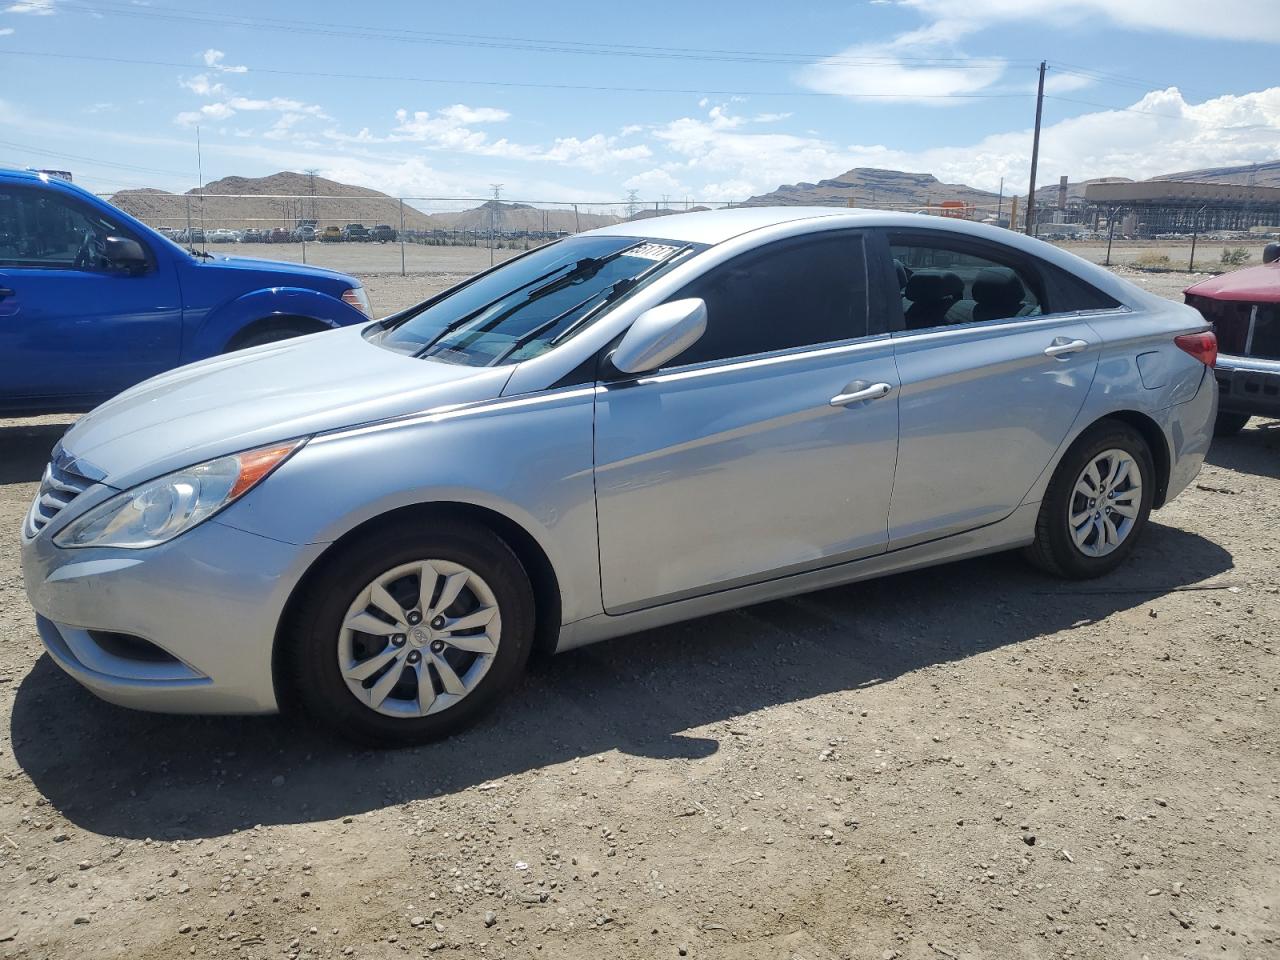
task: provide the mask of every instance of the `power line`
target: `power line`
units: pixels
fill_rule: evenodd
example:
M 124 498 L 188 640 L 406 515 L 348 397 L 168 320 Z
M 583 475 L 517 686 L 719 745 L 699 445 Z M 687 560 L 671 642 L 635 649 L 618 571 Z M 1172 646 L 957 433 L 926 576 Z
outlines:
M 868 93 L 840 93 L 817 91 L 732 90 L 700 88 L 639 87 L 483 80 L 451 77 L 447 78 L 289 70 L 252 67 L 250 71 L 257 74 L 287 76 L 316 79 L 359 80 L 386 82 L 404 82 L 508 88 L 518 88 L 710 96 L 759 96 L 782 97 L 917 100 L 965 100 L 1026 99 L 1034 95 L 1029 93 L 904 94 L 900 92 Z M 6 48 L 3 53 L 10 56 L 194 69 L 191 63 L 145 59 L 57 53 L 46 51 L 15 50 Z
M 290 32 L 339 37 L 345 40 L 362 39 L 423 44 L 566 54 L 707 61 L 798 64 L 824 63 L 865 66 L 888 65 L 904 62 L 947 65 L 948 69 L 989 69 L 991 65 L 1030 61 L 1008 61 L 1000 58 L 928 57 L 829 54 L 625 44 L 499 35 L 454 33 L 374 27 L 364 24 L 342 23 L 269 17 L 203 13 L 152 5 L 141 7 L 102 0 L 91 5 L 66 1 L 62 7 L 100 14 L 105 11 L 119 16 L 207 25 L 287 28 Z

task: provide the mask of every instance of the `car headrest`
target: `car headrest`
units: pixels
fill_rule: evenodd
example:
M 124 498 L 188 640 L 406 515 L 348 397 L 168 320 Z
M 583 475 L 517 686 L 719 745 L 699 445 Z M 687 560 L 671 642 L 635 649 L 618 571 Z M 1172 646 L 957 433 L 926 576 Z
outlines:
M 980 271 L 972 285 L 972 297 L 978 304 L 1009 306 L 1021 302 L 1024 295 L 1024 289 L 1021 281 L 1013 270 L 1003 267 L 989 267 Z
M 936 303 L 944 301 L 955 296 L 955 285 L 947 280 L 954 274 L 928 273 L 918 271 L 911 274 L 906 284 L 904 295 L 914 303 Z
M 895 258 L 893 261 L 898 282 L 900 292 L 904 291 L 907 284 L 910 273 L 903 263 L 899 260 Z

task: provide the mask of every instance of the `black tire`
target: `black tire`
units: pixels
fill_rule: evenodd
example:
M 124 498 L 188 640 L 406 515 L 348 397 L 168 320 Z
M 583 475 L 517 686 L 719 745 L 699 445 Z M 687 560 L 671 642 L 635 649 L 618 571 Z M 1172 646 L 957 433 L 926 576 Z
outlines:
M 1107 420 L 1095 425 L 1077 439 L 1062 458 L 1047 488 L 1037 519 L 1035 540 L 1024 552 L 1034 565 L 1052 575 L 1068 579 L 1088 579 L 1108 574 L 1124 561 L 1141 535 L 1147 521 L 1157 480 L 1152 454 L 1145 440 L 1137 430 L 1123 422 Z M 1068 517 L 1077 480 L 1091 461 L 1109 449 L 1120 449 L 1132 458 L 1141 471 L 1142 489 L 1138 514 L 1130 531 L 1112 552 L 1102 556 L 1090 556 L 1081 551 L 1072 538 Z
M 296 323 L 288 323 L 274 326 L 265 327 L 242 337 L 233 342 L 228 348 L 228 352 L 235 350 L 246 349 L 286 340 L 316 332 L 317 328 Z
M 1252 415 L 1228 412 L 1219 412 L 1215 421 L 1214 430 L 1214 436 L 1219 438 L 1236 436 L 1240 433 L 1251 419 Z
M 370 746 L 404 746 L 424 743 L 454 734 L 481 718 L 510 689 L 524 670 L 534 643 L 535 601 L 529 578 L 517 556 L 502 539 L 485 528 L 446 520 L 384 529 L 341 548 L 341 553 L 326 562 L 306 586 L 286 634 L 282 637 L 281 664 L 287 704 L 300 706 L 311 718 L 346 738 Z M 390 717 L 358 701 L 346 684 L 338 663 L 338 640 L 347 611 L 356 595 L 377 577 L 399 565 L 426 559 L 441 560 L 466 566 L 484 580 L 495 595 L 501 619 L 501 632 L 496 654 L 487 672 L 461 700 L 437 713 L 416 717 Z

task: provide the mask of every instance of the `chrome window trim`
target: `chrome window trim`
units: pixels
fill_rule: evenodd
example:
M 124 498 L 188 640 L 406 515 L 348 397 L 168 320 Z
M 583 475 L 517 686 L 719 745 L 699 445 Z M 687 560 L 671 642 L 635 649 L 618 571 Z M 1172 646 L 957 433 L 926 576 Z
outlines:
M 928 343 L 929 341 L 953 339 L 964 333 L 991 331 L 995 333 L 1013 332 L 1042 325 L 1046 326 L 1078 320 L 1087 322 L 1091 318 L 1104 319 L 1112 315 L 1133 313 L 1131 308 L 1122 305 L 1118 307 L 1099 310 L 1069 311 L 1015 318 L 985 321 L 973 321 L 965 324 L 945 325 L 917 330 L 905 330 L 893 331 L 889 335 L 894 342 Z

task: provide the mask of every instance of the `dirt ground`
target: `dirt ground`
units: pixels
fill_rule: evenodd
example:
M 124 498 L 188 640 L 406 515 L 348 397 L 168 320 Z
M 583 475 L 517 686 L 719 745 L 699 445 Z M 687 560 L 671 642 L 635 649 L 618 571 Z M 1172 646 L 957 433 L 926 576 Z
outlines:
M 44 656 L 24 597 L 15 533 L 65 418 L 0 423 L 0 702 L 9 721 L 0 746 L 0 957 L 299 957 L 804 958 L 1263 958 L 1280 956 L 1280 422 L 1255 420 L 1240 437 L 1216 443 L 1196 484 L 1156 515 L 1128 565 L 1103 581 L 1067 584 L 1032 573 L 1016 555 L 996 556 L 779 601 L 597 645 L 540 663 L 498 713 L 451 742 L 401 752 L 356 752 L 286 718 L 170 718 L 110 708 L 83 691 Z M 418 278 L 368 277 L 376 301 L 444 282 L 446 269 Z

